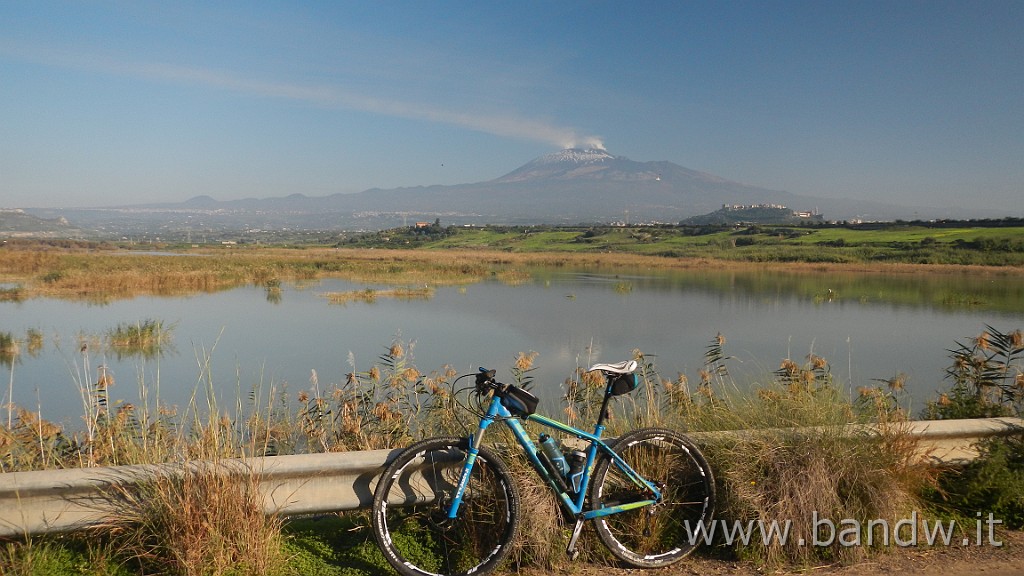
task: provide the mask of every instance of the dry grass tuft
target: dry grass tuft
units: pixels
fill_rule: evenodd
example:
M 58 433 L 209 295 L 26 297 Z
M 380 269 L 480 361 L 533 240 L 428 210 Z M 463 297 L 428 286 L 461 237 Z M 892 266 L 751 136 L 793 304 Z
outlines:
M 834 386 L 825 359 L 811 354 L 803 365 L 787 359 L 783 361 L 772 382 L 745 394 L 728 394 L 721 385 L 709 386 L 705 392 L 673 401 L 689 429 L 732 431 L 719 437 L 710 432 L 705 447 L 720 487 L 721 507 L 718 516 L 730 522 L 792 523 L 787 543 L 755 541 L 735 548 L 740 555 L 770 566 L 789 564 L 806 565 L 823 561 L 849 563 L 858 560 L 871 551 L 865 534 L 860 534 L 863 545 L 849 546 L 837 539 L 828 546 L 800 545 L 815 542 L 815 517 L 839 521 L 850 519 L 867 528 L 870 520 L 883 519 L 891 525 L 920 508 L 922 490 L 935 483 L 935 472 L 919 459 L 918 443 L 909 435 L 905 413 L 898 406 L 899 389 L 879 390 L 872 397 L 852 402 Z
M 258 472 L 234 461 L 230 462 L 190 462 L 182 468 L 152 467 L 152 473 L 123 482 L 118 479 L 112 480 L 103 507 L 114 511 L 113 516 L 97 530 L 106 538 L 111 539 L 120 556 L 146 573 L 185 575 L 270 575 L 282 573 L 285 561 L 280 545 L 280 520 L 276 515 L 265 516 Z

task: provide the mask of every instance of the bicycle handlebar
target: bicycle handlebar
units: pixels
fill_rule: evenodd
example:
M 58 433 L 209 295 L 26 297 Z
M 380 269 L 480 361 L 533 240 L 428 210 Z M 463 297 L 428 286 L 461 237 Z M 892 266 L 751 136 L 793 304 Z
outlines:
M 476 379 L 475 383 L 478 391 L 483 392 L 488 388 L 500 388 L 501 385 L 494 380 L 497 371 L 493 369 L 489 370 L 480 366 L 479 371 L 476 375 Z

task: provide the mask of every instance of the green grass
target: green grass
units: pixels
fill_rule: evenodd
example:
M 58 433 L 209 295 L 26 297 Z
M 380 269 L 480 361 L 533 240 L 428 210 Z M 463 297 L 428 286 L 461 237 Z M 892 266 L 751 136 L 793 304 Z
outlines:
M 1024 265 L 1024 227 L 971 227 L 945 228 L 916 225 L 893 224 L 877 229 L 846 227 L 750 226 L 722 230 L 669 227 L 518 228 L 460 228 L 444 239 L 422 243 L 421 248 L 434 250 L 487 248 L 515 252 L 613 252 L 646 255 L 718 259 L 757 262 L 799 262 L 858 263 L 879 261 L 929 264 Z
M 163 350 L 171 344 L 171 334 L 173 327 L 165 326 L 161 320 L 147 319 L 134 323 L 122 323 L 107 332 L 107 341 L 110 347 L 117 352 L 118 357 L 136 355 L 148 358 L 153 358 L 161 354 Z
M 288 573 L 298 575 L 352 576 L 367 575 L 392 576 L 393 572 L 386 562 L 370 533 L 369 520 L 365 514 L 352 513 L 345 515 L 335 515 L 288 520 L 283 527 L 284 544 L 283 550 L 288 559 Z
M 85 537 L 72 535 L 64 538 L 43 537 L 24 543 L 8 542 L 0 546 L 0 574 L 7 576 L 132 576 L 133 572 L 117 561 L 110 549 L 98 544 Z
M 809 229 L 805 235 L 795 237 L 789 240 L 796 243 L 812 243 L 833 242 L 839 239 L 845 240 L 847 244 L 864 245 L 885 245 L 895 243 L 920 243 L 932 238 L 935 242 L 950 244 L 959 241 L 968 242 L 980 239 L 1000 239 L 1007 238 L 1019 240 L 1024 237 L 1024 228 L 1018 227 L 995 228 L 975 227 L 953 228 L 929 228 L 918 226 L 895 226 L 880 230 L 870 230 L 839 228 L 831 228 Z

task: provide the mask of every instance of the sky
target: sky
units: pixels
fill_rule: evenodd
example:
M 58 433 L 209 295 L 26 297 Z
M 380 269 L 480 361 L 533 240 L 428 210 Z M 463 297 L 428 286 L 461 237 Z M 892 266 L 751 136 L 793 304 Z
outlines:
M 986 208 L 1024 216 L 1024 1 L 863 0 L 795 1 L 588 0 L 427 2 L 423 1 L 196 2 L 0 0 L 0 208 L 64 208 L 183 201 L 201 194 L 221 200 L 301 194 L 319 196 L 378 188 L 479 182 L 502 176 L 534 158 L 568 147 L 597 147 L 637 161 L 667 161 L 743 183 L 812 196 L 873 200 L 911 206 Z

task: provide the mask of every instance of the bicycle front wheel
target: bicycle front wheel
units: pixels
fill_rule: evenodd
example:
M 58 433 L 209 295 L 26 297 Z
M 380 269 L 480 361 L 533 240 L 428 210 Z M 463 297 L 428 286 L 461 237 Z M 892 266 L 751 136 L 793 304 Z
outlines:
M 595 518 L 595 526 L 598 536 L 611 553 L 628 564 L 644 568 L 664 567 L 680 560 L 695 548 L 703 526 L 709 527 L 715 506 L 715 486 L 711 470 L 704 457 L 692 442 L 681 434 L 665 429 L 647 428 L 634 431 L 623 436 L 614 444 L 614 449 L 627 464 L 661 491 L 663 500 L 656 504 Z M 630 479 L 612 459 L 606 456 L 597 463 L 590 497 L 592 506 L 597 509 L 610 507 L 646 499 L 650 497 Z
M 420 441 L 405 450 L 386 468 L 374 492 L 372 522 L 374 536 L 387 561 L 403 576 L 483 574 L 497 567 L 508 554 L 520 516 L 519 495 L 505 463 L 488 448 L 482 446 L 477 456 L 456 517 L 447 517 L 468 453 L 468 439 L 454 437 L 441 437 Z

